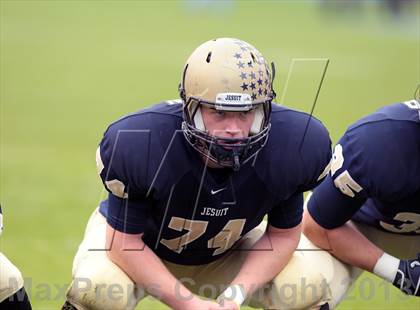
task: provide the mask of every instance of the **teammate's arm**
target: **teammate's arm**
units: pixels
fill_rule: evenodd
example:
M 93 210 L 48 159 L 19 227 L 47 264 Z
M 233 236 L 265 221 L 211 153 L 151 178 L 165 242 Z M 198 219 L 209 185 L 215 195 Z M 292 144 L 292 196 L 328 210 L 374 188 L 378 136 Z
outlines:
M 334 229 L 326 229 L 319 225 L 307 210 L 304 212 L 303 225 L 304 234 L 318 247 L 328 250 L 330 253 L 344 262 L 368 271 L 373 272 L 374 267 L 379 258 L 383 255 L 384 252 L 369 240 L 349 223 L 346 223 Z
M 327 229 L 318 224 L 306 209 L 304 213 L 303 226 L 304 234 L 316 245 L 321 248 L 327 250 L 333 255 L 344 262 L 375 274 L 380 277 L 389 282 L 408 295 L 420 296 L 420 268 L 416 268 L 420 265 L 420 255 L 417 259 L 401 260 L 386 253 L 369 240 L 349 222 L 335 228 Z
M 353 152 L 350 146 L 355 144 L 348 142 L 349 138 L 345 136 L 341 139 L 342 143 L 336 145 L 331 167 L 331 172 L 315 190 L 310 198 L 304 215 L 303 228 L 304 234 L 316 245 L 326 250 L 339 259 L 347 263 L 373 273 L 390 282 L 406 293 L 412 295 L 419 295 L 420 272 L 415 268 L 408 267 L 415 260 L 401 260 L 386 253 L 370 241 L 348 222 L 360 209 L 367 200 L 368 194 L 365 189 L 374 183 L 369 178 L 373 169 L 360 166 L 361 159 L 356 156 L 360 152 Z M 362 149 L 366 153 L 371 149 Z M 408 278 L 409 282 L 405 283 Z
M 371 272 L 383 251 L 373 244 L 356 229 L 347 222 L 362 206 L 366 200 L 366 194 L 364 190 L 364 185 L 360 182 L 369 183 L 360 176 L 360 173 L 354 173 L 354 171 L 359 171 L 357 163 L 349 146 L 349 138 L 345 135 L 335 147 L 331 162 L 331 172 L 307 199 L 307 207 L 304 214 L 303 227 L 304 234 L 316 245 L 323 249 L 327 250 L 336 257 L 345 262 Z

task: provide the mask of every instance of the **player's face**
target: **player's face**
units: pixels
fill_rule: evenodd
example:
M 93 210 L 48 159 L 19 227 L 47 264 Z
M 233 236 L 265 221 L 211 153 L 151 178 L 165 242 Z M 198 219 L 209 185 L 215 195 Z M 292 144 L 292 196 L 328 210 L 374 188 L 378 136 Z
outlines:
M 209 108 L 202 106 L 201 110 L 203 121 L 206 129 L 210 135 L 221 138 L 243 138 L 248 137 L 250 130 L 254 120 L 255 114 L 255 110 L 240 112 L 228 112 Z

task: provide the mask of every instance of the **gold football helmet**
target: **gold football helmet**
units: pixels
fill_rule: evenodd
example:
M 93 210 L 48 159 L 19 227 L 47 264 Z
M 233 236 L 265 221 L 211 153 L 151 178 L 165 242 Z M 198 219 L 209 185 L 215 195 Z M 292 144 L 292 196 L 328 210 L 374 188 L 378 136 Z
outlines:
M 276 97 L 273 89 L 274 69 L 274 64 L 271 65 L 271 73 L 267 63 L 261 53 L 254 47 L 248 43 L 238 39 L 228 38 L 220 38 L 203 43 L 191 54 L 186 63 L 179 89 L 181 98 L 184 104 L 184 120 L 182 128 L 187 141 L 199 152 L 212 161 L 224 167 L 231 167 L 237 170 L 247 161 L 255 155 L 266 143 L 270 127 L 271 102 Z M 255 109 L 255 115 L 249 137 L 238 139 L 213 137 L 207 132 L 201 114 L 201 105 L 218 110 L 243 112 Z

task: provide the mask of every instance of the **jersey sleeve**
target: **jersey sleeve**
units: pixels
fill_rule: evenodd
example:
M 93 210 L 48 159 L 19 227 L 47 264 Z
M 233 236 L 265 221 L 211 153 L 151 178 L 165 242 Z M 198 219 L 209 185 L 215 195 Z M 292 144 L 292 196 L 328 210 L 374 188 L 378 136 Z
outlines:
M 150 205 L 146 198 L 141 198 L 133 199 L 129 197 L 124 199 L 116 196 L 111 193 L 110 192 L 106 203 L 108 204 L 107 223 L 116 230 L 129 234 L 139 234 L 144 232 L 147 228 L 148 222 L 151 218 Z
M 367 193 L 365 189 L 368 180 L 365 179 L 364 166 L 365 160 L 361 160 L 362 149 L 355 139 L 348 135 L 344 135 L 335 147 L 331 162 L 330 172 L 320 185 L 316 187 L 308 203 L 308 211 L 317 223 L 321 226 L 327 229 L 332 229 L 341 226 L 351 218 L 361 207 L 367 198 Z
M 145 135 L 141 133 L 121 130 L 117 126 L 111 125 L 105 133 L 96 153 L 96 160 L 98 172 L 105 187 L 109 193 L 108 200 L 103 203 L 107 203 L 107 221 L 110 226 L 117 230 L 125 233 L 136 234 L 144 232 L 151 215 L 151 204 L 146 196 L 147 192 L 144 181 L 145 177 L 144 173 L 147 163 L 141 151 L 141 145 L 148 142 L 144 141 Z
M 285 229 L 290 228 L 297 226 L 301 222 L 302 218 L 303 208 L 303 193 L 297 193 L 286 200 L 281 202 L 272 209 L 268 214 L 268 224 L 277 228 Z
M 321 182 L 328 173 L 331 159 L 331 142 L 328 131 L 320 121 L 312 117 L 309 121 L 299 146 L 299 153 L 301 160 L 300 185 L 298 189 L 301 192 L 305 192 L 314 188 Z
M 276 179 L 276 185 L 280 193 L 283 188 L 287 188 L 292 195 L 278 202 L 268 214 L 268 223 L 273 226 L 279 228 L 290 228 L 299 224 L 302 220 L 303 206 L 303 193 L 313 188 L 318 185 L 329 171 L 329 165 L 331 157 L 331 143 L 328 132 L 324 125 L 317 119 L 305 114 L 302 119 L 302 114 L 296 114 L 300 117 L 295 118 L 292 123 L 296 129 L 293 133 L 293 137 L 288 144 L 286 160 L 281 164 L 287 168 L 283 170 L 289 178 L 287 182 L 282 181 L 282 177 L 277 174 Z

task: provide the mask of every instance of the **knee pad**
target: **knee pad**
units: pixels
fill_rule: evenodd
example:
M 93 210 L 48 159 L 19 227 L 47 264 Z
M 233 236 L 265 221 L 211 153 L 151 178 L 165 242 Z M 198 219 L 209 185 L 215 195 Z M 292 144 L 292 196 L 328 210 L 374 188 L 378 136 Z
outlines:
M 6 299 L 14 294 L 22 288 L 24 284 L 23 278 L 19 270 L 0 252 L 0 303 Z
M 116 265 L 109 260 L 104 258 L 100 260 L 91 260 L 85 261 L 79 265 L 69 289 L 67 293 L 67 300 L 80 310 L 127 310 L 134 309 L 139 300 L 145 295 L 144 290 L 137 288 L 128 276 Z

